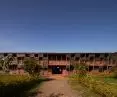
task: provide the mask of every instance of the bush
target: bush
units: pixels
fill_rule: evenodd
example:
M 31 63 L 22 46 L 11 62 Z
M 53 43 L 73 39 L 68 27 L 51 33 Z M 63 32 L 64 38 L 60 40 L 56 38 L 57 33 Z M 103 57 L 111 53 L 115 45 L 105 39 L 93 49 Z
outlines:
M 24 64 L 24 70 L 28 72 L 29 74 L 34 75 L 38 75 L 40 72 L 41 67 L 38 63 L 37 65 L 37 61 L 33 58 L 27 58 L 29 59 L 25 59 Z
M 76 64 L 74 67 L 76 71 L 77 74 L 82 77 L 85 76 L 86 76 L 87 72 L 87 68 L 89 67 L 85 66 L 87 65 L 83 63 L 81 64 Z

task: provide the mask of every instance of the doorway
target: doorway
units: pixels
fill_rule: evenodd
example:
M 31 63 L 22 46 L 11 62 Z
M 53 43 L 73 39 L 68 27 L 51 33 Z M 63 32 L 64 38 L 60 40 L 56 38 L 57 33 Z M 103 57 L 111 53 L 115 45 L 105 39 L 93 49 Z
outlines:
M 58 66 L 53 66 L 52 69 L 52 74 L 61 74 L 62 72 L 61 68 Z
M 63 69 L 67 68 L 65 67 L 67 66 L 49 66 L 50 70 L 51 68 L 52 74 L 62 74 Z

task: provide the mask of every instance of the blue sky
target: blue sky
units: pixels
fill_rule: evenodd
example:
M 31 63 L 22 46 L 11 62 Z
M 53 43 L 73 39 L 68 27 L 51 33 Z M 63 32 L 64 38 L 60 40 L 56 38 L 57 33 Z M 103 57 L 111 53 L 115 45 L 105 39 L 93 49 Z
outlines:
M 78 52 L 113 52 L 117 51 L 117 0 L 0 0 L 0 52 L 26 52 Z

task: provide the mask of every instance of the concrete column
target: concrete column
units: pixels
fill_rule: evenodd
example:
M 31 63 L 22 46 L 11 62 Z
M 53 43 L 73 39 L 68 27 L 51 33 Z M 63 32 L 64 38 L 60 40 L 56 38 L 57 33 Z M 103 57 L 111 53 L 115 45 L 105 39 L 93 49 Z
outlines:
M 94 71 L 95 62 L 95 58 L 94 56 L 93 65 L 93 69 Z

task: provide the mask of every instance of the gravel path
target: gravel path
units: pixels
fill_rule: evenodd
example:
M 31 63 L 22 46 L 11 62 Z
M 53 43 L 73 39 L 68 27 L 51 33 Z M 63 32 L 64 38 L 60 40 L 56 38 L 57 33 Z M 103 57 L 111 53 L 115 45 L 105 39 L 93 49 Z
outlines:
M 80 96 L 79 96 L 77 92 L 73 90 L 72 90 L 67 81 L 67 78 L 57 77 L 56 78 L 56 79 L 44 82 L 41 86 L 39 90 L 39 95 L 38 93 L 37 97 L 82 97 Z

